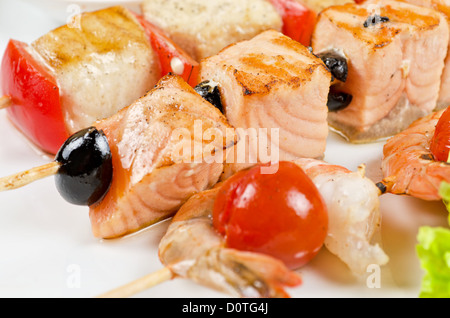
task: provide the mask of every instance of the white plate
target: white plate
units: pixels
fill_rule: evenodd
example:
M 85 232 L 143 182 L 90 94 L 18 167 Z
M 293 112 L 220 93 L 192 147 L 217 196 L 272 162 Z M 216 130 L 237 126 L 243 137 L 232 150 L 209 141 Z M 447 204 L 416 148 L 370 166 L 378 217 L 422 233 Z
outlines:
M 64 22 L 73 15 L 79 13 L 86 11 L 91 11 L 115 5 L 122 5 L 136 12 L 139 12 L 141 1 L 123 0 L 93 0 L 95 1 L 87 0 L 21 0 L 27 2 L 39 9 L 44 11 L 57 21 Z
M 125 238 L 111 241 L 96 240 L 91 233 L 87 208 L 73 206 L 63 201 L 57 193 L 53 183 L 54 178 L 50 177 L 17 190 L 0 193 L 0 297 L 93 297 L 129 282 L 161 268 L 157 255 L 158 243 L 167 226 L 167 221 Z M 319 254 L 311 263 L 301 270 L 304 282 L 301 287 L 289 290 L 292 297 L 418 297 L 422 273 L 415 250 L 417 230 L 421 225 L 446 226 L 447 213 L 441 202 L 427 202 L 403 196 L 383 195 L 381 199 L 382 223 L 380 239 L 390 259 L 389 265 L 381 268 L 381 286 L 371 285 L 372 271 L 361 281 L 354 279 L 343 263 L 324 249 Z M 3 51 L 9 37 L 25 41 L 31 41 L 58 24 L 47 17 L 45 11 L 36 11 L 34 7 L 24 2 L 4 1 L 0 3 L 0 46 Z M 0 177 L 46 163 L 50 160 L 35 152 L 9 122 L 4 111 L 0 111 Z M 367 175 L 375 181 L 379 181 L 382 142 L 364 145 L 352 145 L 331 132 L 328 142 L 325 159 L 332 163 L 339 164 L 354 170 L 362 163 L 367 164 Z M 177 279 L 161 284 L 134 297 L 182 298 L 228 297 L 228 295 L 211 290 L 184 279 Z

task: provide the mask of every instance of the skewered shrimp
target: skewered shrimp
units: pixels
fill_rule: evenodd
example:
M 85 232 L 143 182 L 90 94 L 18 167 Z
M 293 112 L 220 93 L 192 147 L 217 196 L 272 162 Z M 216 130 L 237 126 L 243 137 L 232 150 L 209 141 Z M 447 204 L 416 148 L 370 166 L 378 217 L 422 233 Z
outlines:
M 329 251 L 339 257 L 351 270 L 356 275 L 363 275 L 370 264 L 385 265 L 389 259 L 379 244 L 371 243 L 372 237 L 380 225 L 379 200 L 379 191 L 373 182 L 364 176 L 362 171 L 353 172 L 343 167 L 331 164 L 318 160 L 305 158 L 293 161 L 302 168 L 315 184 L 326 203 L 329 217 L 328 232 L 324 244 Z
M 383 157 L 382 162 L 383 180 L 379 183 L 386 187 L 386 192 L 397 194 L 404 194 L 427 200 L 440 200 L 439 188 L 442 181 L 450 181 L 450 167 L 447 162 L 436 161 L 430 149 L 430 145 L 435 131 L 435 127 L 444 111 L 444 110 L 433 113 L 418 120 L 411 124 L 407 129 L 391 138 L 386 143 L 383 148 Z
M 272 268 L 276 263 L 264 261 L 264 279 L 260 282 L 255 277 L 255 273 L 249 274 L 247 266 L 245 272 L 246 280 L 232 271 L 230 266 L 233 266 L 235 257 L 245 257 L 247 263 L 251 254 L 223 248 L 222 238 L 214 231 L 210 217 L 218 185 L 215 189 L 200 193 L 186 203 L 175 217 L 160 245 L 160 255 L 162 262 L 178 275 L 213 285 L 222 289 L 246 294 L 255 292 L 259 295 L 274 293 L 273 284 L 278 287 L 281 281 L 284 285 L 292 279 L 287 280 L 288 275 L 286 271 L 282 276 L 273 276 Z M 385 265 L 390 260 L 380 246 L 371 242 L 372 236 L 380 225 L 379 202 L 379 191 L 375 184 L 358 172 L 353 172 L 343 167 L 329 164 L 320 160 L 304 158 L 293 161 L 301 167 L 312 180 L 319 190 L 327 206 L 329 219 L 328 234 L 324 244 L 328 250 L 337 256 L 357 275 L 365 273 L 369 264 Z M 253 285 L 257 281 L 259 286 L 264 286 L 263 291 Z M 217 272 L 221 273 L 222 280 L 218 281 L 216 276 Z M 271 283 L 267 284 L 267 277 L 271 277 Z M 228 265 L 224 265 L 223 260 L 227 260 Z M 259 254 L 254 261 L 260 259 Z M 193 243 L 188 245 L 183 242 L 189 242 Z
M 214 189 L 208 190 L 195 195 L 185 203 L 174 217 L 165 235 L 160 242 L 159 253 L 162 263 L 178 276 L 189 278 L 196 282 L 238 297 L 289 297 L 283 287 L 292 287 L 302 283 L 297 273 L 291 271 L 280 261 L 272 257 L 257 253 L 241 251 L 224 247 L 224 239 L 214 228 L 212 222 L 212 213 L 216 196 L 220 188 L 218 184 Z

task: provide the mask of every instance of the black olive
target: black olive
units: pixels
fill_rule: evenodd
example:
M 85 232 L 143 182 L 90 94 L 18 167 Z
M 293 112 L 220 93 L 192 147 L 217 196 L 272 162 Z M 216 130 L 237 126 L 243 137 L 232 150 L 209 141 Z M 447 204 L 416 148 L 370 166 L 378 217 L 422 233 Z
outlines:
M 352 99 L 352 95 L 342 92 L 336 92 L 335 90 L 331 89 L 328 95 L 328 100 L 327 102 L 328 110 L 332 112 L 335 111 L 341 110 L 345 108 L 351 103 Z
M 106 137 L 103 132 L 93 127 L 89 127 L 80 131 L 69 137 L 60 149 L 56 156 L 55 161 L 61 164 L 57 174 L 55 176 L 55 181 L 57 189 L 63 198 L 69 202 L 76 205 L 91 205 L 102 199 L 109 189 L 112 178 L 112 157 L 109 145 Z
M 336 51 L 334 50 L 330 50 L 317 55 L 325 64 L 331 73 L 333 77 L 342 82 L 346 81 L 348 73 L 348 66 L 347 59 Z
M 220 113 L 224 113 L 223 109 L 223 105 L 222 105 L 220 92 L 218 86 L 219 85 L 214 85 L 209 81 L 204 81 L 200 83 L 194 88 L 197 93 L 214 106 L 222 112 Z

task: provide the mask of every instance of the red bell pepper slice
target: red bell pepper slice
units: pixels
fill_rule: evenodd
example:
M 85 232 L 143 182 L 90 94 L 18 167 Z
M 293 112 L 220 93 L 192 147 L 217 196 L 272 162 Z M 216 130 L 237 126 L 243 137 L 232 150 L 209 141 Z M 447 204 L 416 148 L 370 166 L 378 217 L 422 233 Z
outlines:
M 281 16 L 283 22 L 282 33 L 288 36 L 306 46 L 310 46 L 311 37 L 313 32 L 317 17 L 315 12 L 296 0 L 269 0 Z
M 161 77 L 171 73 L 179 75 L 189 84 L 194 87 L 198 84 L 199 63 L 191 57 L 168 37 L 166 36 L 164 32 L 141 16 L 136 14 L 135 15 L 144 28 L 152 46 L 152 47 L 158 55 L 160 60 L 161 73 Z
M 40 63 L 33 58 L 26 49 L 28 44 L 14 40 L 10 40 L 3 57 L 2 64 L 1 80 L 2 86 L 2 93 L 11 99 L 10 105 L 7 109 L 9 117 L 15 126 L 29 139 L 42 150 L 51 154 L 56 154 L 60 147 L 69 136 L 64 121 L 61 109 L 59 89 L 55 80 Z

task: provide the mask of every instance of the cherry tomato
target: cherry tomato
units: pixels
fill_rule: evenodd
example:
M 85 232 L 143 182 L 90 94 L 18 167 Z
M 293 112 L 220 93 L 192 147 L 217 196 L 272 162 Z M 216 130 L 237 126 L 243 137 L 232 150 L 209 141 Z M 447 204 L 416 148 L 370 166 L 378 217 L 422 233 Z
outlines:
M 449 158 L 450 142 L 450 108 L 447 108 L 442 114 L 436 126 L 434 134 L 430 144 L 430 149 L 436 161 L 442 161 L 447 162 Z
M 288 36 L 306 46 L 309 46 L 311 38 L 316 21 L 317 16 L 315 12 L 299 2 L 298 0 L 270 0 L 273 5 L 281 16 L 283 22 L 282 33 Z
M 198 83 L 199 62 L 197 62 L 165 35 L 164 32 L 141 16 L 136 14 L 137 19 L 143 26 L 150 40 L 152 47 L 158 55 L 160 60 L 161 72 L 162 72 L 161 77 L 166 75 L 169 73 L 173 73 L 180 76 L 194 88 Z
M 60 103 L 60 95 L 58 86 L 55 79 L 26 51 L 27 44 L 19 41 L 10 40 L 3 57 L 1 78 L 3 94 L 7 95 L 11 100 L 11 104 L 7 109 L 9 117 L 16 127 L 35 144 L 43 150 L 54 155 L 69 136 L 64 121 Z
M 216 199 L 213 212 L 213 225 L 218 232 L 224 236 L 227 247 L 242 250 L 268 254 L 283 261 L 291 269 L 296 269 L 306 264 L 318 253 L 324 242 L 328 227 L 328 216 L 325 204 L 316 187 L 302 169 L 293 163 L 283 161 L 278 164 L 278 169 L 275 173 L 263 174 L 260 165 L 245 171 L 241 171 L 230 178 L 223 183 Z

